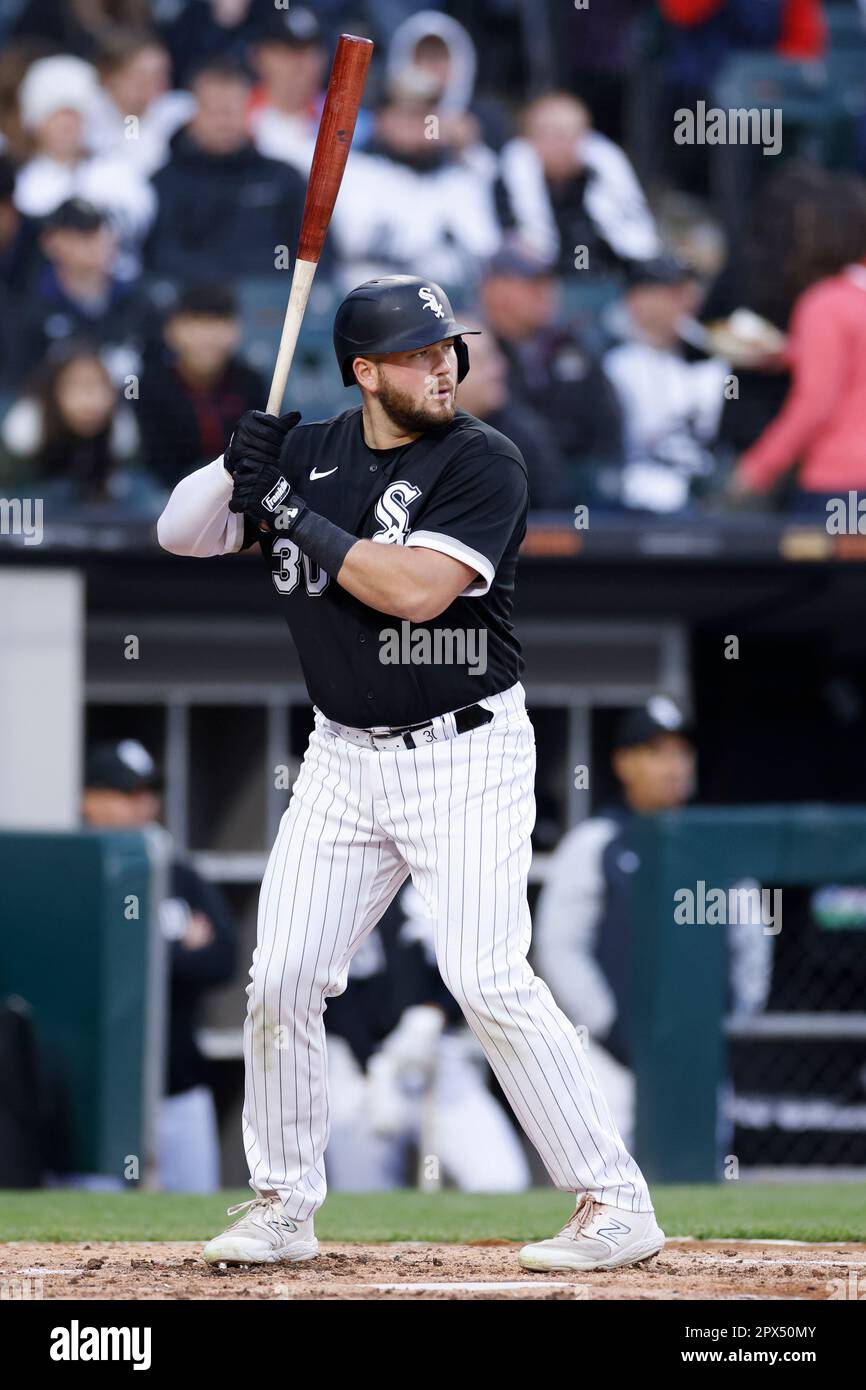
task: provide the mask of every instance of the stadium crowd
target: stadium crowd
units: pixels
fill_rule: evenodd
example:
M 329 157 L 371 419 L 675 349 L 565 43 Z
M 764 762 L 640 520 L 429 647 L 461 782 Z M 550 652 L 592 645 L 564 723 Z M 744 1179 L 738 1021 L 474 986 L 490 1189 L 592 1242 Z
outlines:
M 340 30 L 368 33 L 378 47 L 289 394 L 309 419 L 347 406 L 327 340 L 335 301 L 345 290 L 378 273 L 417 272 L 440 282 L 486 334 L 475 342 L 461 404 L 511 435 L 526 454 L 535 511 L 571 511 L 576 505 L 680 515 L 750 503 L 813 512 L 831 495 L 866 485 L 866 32 L 857 5 L 799 0 L 612 0 L 574 8 L 554 0 L 460 0 L 420 9 L 406 0 L 320 0 L 312 9 L 266 0 L 10 0 L 0 18 L 0 488 L 6 496 L 34 495 L 94 517 L 154 517 L 178 477 L 223 452 L 238 414 L 265 401 L 267 369 L 287 290 L 330 55 Z M 782 109 L 782 148 L 773 153 L 757 141 L 676 137 L 678 111 L 757 104 Z

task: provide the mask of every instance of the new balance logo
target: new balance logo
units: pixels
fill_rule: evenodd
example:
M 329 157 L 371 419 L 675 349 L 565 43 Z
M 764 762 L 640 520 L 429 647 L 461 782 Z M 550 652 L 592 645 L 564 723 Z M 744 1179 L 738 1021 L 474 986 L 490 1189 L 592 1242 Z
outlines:
M 630 1228 L 624 1224 L 612 1219 L 609 1225 L 603 1227 L 599 1227 L 596 1233 L 599 1237 L 610 1241 L 614 1244 L 618 1244 L 621 1236 L 626 1235 L 630 1233 Z

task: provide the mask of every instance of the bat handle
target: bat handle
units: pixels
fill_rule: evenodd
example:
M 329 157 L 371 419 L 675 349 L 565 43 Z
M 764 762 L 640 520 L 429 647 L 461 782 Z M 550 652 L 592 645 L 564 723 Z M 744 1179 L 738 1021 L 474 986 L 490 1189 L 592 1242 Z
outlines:
M 291 290 L 283 325 L 279 349 L 275 365 L 266 408 L 268 414 L 279 416 L 303 318 L 318 262 L 297 258 L 295 262 Z

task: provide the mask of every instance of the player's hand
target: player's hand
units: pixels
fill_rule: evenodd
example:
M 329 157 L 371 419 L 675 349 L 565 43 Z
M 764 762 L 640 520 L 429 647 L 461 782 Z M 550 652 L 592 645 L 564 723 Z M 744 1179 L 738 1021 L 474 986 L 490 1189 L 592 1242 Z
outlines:
M 280 528 L 287 534 L 292 525 L 306 508 L 305 504 L 292 490 L 291 484 L 274 463 L 259 465 L 245 457 L 238 463 L 234 475 L 234 489 L 228 505 L 230 511 L 244 514 L 262 527 L 269 529 Z
M 288 432 L 301 421 L 300 412 L 294 411 L 278 417 L 259 410 L 249 410 L 240 417 L 223 457 L 223 466 L 233 477 L 241 461 L 249 461 L 260 466 L 268 464 L 278 464 L 283 442 Z

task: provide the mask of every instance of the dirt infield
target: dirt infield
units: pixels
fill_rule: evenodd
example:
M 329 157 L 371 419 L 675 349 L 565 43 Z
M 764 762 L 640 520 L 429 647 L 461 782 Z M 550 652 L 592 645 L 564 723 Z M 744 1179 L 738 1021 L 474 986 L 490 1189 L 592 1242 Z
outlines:
M 246 1299 L 402 1300 L 481 1299 L 788 1299 L 823 1300 L 850 1297 L 850 1287 L 866 1288 L 866 1243 L 809 1245 L 735 1242 L 694 1242 L 673 1240 L 660 1255 L 639 1267 L 605 1273 L 532 1275 L 520 1268 L 516 1258 L 518 1246 L 503 1242 L 450 1245 L 407 1243 L 380 1245 L 323 1244 L 318 1260 L 296 1266 L 209 1268 L 200 1260 L 198 1245 L 191 1243 L 117 1243 L 59 1244 L 15 1242 L 0 1249 L 0 1293 L 4 1298 L 179 1300 Z

